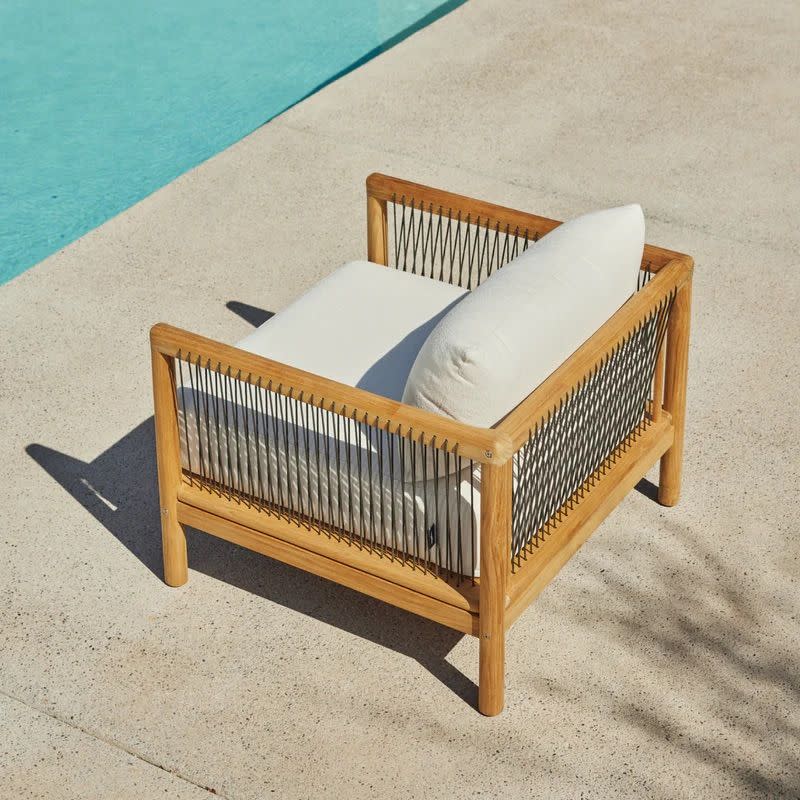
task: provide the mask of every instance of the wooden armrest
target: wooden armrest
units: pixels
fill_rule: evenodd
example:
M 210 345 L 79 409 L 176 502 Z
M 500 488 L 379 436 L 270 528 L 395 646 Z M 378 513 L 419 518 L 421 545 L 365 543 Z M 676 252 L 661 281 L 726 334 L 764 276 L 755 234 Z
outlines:
M 212 369 L 248 383 L 270 389 L 280 394 L 389 432 L 408 436 L 412 439 L 481 463 L 502 464 L 512 456 L 512 449 L 504 432 L 467 425 L 385 397 L 304 371 L 163 323 L 157 323 L 150 331 L 151 350 L 172 358 L 182 358 Z

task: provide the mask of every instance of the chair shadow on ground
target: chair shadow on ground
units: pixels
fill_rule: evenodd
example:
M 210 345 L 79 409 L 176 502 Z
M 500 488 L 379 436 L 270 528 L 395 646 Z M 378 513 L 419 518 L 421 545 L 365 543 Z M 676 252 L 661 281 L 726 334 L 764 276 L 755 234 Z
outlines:
M 654 502 L 658 503 L 658 486 L 648 479 L 643 477 L 635 486 L 635 490 Z
M 463 634 L 217 538 L 198 531 L 188 530 L 189 569 L 198 571 L 414 659 L 464 701 L 474 706 L 477 702 L 477 686 L 446 660 L 447 655 L 462 638 Z M 162 575 L 159 508 L 155 454 L 154 423 L 152 415 L 89 463 L 35 442 L 26 447 L 27 454 L 113 535 L 161 581 Z M 270 318 L 272 313 L 232 300 L 226 306 L 256 327 Z
M 238 301 L 231 300 L 226 303 L 226 307 L 254 327 L 258 327 L 263 324 L 274 316 L 274 312 L 264 310 L 254 306 Z

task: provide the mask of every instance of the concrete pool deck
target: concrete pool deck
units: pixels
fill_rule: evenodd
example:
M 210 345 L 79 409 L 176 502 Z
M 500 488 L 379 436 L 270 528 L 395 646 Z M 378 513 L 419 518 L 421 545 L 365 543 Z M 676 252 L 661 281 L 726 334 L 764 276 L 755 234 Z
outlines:
M 537 12 L 522 0 L 501 4 L 472 1 L 319 93 L 87 236 L 0 288 L 3 433 L 0 593 L 0 776 L 7 797 L 265 797 L 755 797 L 800 795 L 799 427 L 788 403 L 798 384 L 800 150 L 796 122 L 800 114 L 800 8 L 794 3 L 771 3 L 768 17 L 751 5 L 668 3 L 650 9 L 563 2 Z M 161 583 L 147 332 L 160 319 L 232 342 L 343 261 L 365 256 L 364 177 L 374 169 L 560 218 L 604 205 L 640 201 L 648 218 L 648 240 L 691 253 L 697 259 L 684 497 L 676 508 L 663 509 L 641 492 L 632 493 L 513 628 L 508 641 L 507 710 L 487 720 L 475 712 L 476 641 L 197 532 L 190 537 L 190 582 L 178 591 Z

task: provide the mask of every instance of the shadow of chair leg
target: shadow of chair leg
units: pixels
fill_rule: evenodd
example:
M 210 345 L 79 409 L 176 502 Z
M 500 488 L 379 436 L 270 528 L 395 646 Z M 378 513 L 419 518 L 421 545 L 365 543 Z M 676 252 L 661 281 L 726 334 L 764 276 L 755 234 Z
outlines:
M 233 300 L 226 302 L 226 308 L 236 314 L 254 327 L 258 327 L 274 316 L 274 312 L 268 311 L 252 305 L 238 301 Z
M 658 487 L 649 480 L 643 477 L 635 486 L 635 490 L 654 502 L 658 502 Z
M 415 657 L 419 664 L 469 706 L 476 708 L 478 703 L 478 685 L 446 660 L 446 652 L 443 656 L 439 653 L 433 654 L 421 654 L 422 647 Z M 448 653 L 453 647 L 449 647 Z

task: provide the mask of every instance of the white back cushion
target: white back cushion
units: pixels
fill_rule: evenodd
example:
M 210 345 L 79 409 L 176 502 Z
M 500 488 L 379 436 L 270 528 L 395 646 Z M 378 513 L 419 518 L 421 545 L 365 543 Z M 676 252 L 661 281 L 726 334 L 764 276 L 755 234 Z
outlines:
M 485 281 L 444 316 L 422 346 L 411 369 L 403 394 L 402 401 L 476 426 L 491 427 L 516 406 L 588 338 L 635 292 L 644 244 L 644 219 L 640 205 L 630 205 L 587 214 L 561 225 Z

